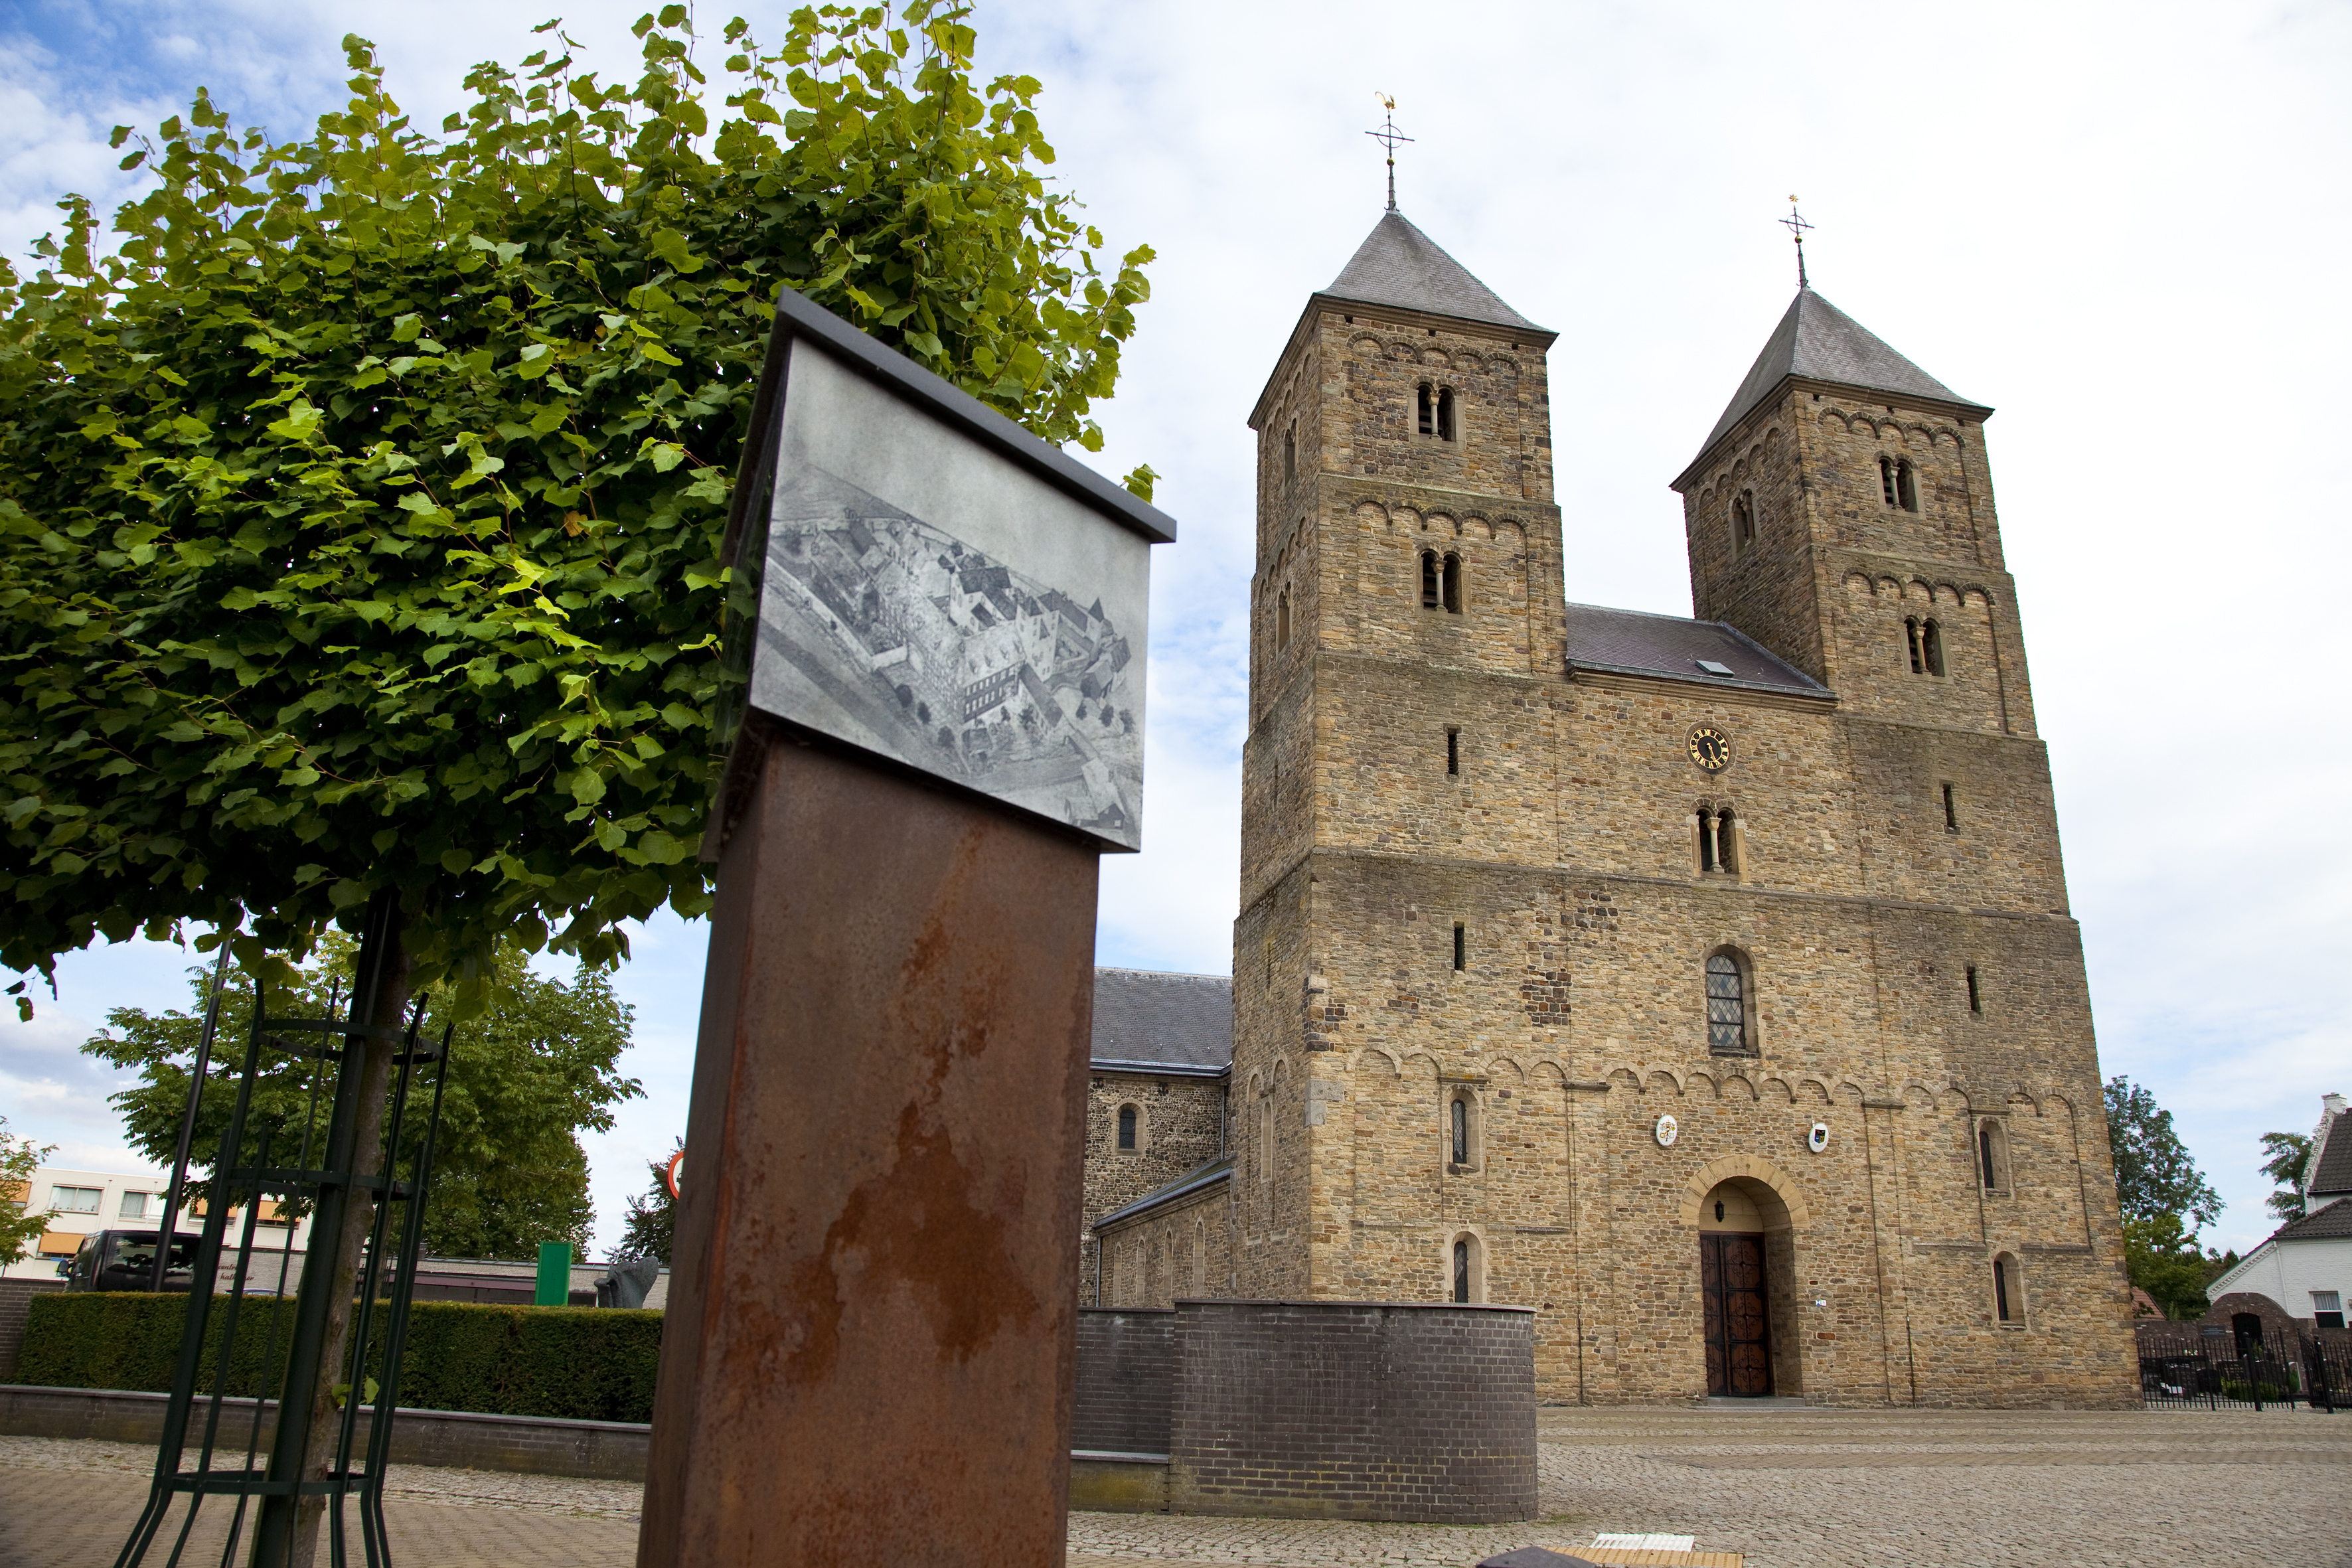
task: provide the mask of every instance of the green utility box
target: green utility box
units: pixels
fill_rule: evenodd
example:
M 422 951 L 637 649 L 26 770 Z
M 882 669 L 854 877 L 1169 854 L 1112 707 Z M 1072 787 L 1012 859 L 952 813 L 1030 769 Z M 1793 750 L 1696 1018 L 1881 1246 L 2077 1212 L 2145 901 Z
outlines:
M 568 1304 L 570 1292 L 571 1246 L 563 1241 L 541 1244 L 534 1301 L 537 1306 L 560 1306 Z

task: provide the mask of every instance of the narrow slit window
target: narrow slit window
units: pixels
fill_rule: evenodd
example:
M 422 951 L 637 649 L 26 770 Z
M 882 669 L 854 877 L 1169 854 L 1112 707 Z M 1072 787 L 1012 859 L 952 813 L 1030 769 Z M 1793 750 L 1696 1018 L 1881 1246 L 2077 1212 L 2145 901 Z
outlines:
M 1942 784 L 1942 798 L 1945 824 L 1948 831 L 1957 832 L 1958 828 L 1957 815 L 1955 785 L 1948 782 Z
M 1983 1010 L 1979 972 L 1976 966 L 1970 965 L 1966 970 L 1967 994 L 1969 1011 L 1974 1015 L 1981 1016 Z
M 1294 426 L 1285 434 L 1283 463 L 1285 481 L 1294 479 L 1296 476 L 1296 441 Z
M 1421 582 L 1421 602 L 1423 609 L 1436 609 L 1440 607 L 1440 574 L 1438 555 L 1433 551 L 1423 551 L 1420 558 Z
M 1468 1106 L 1466 1100 L 1458 1096 L 1450 1102 L 1451 1160 L 1457 1165 L 1466 1165 L 1470 1160 L 1470 1143 Z
M 1919 623 L 1916 617 L 1906 617 L 1905 624 L 1911 672 L 1916 675 L 1925 673 Z
M 2004 1255 L 1993 1260 L 1993 1277 L 1998 1321 L 2002 1323 L 2011 1323 L 2021 1321 L 2014 1279 L 2015 1267 L 2013 1259 Z
M 1417 432 L 1422 435 L 1433 435 L 1435 431 L 1435 416 L 1433 388 L 1428 383 L 1421 383 L 1417 388 Z
M 1458 615 L 1462 613 L 1462 563 L 1458 554 L 1449 553 L 1444 559 L 1442 569 L 1442 590 L 1444 608 L 1447 613 Z
M 1436 419 L 1435 433 L 1440 439 L 1450 442 L 1457 439 L 1457 405 L 1454 389 L 1441 387 L 1437 393 Z
M 1744 552 L 1754 545 L 1756 539 L 1755 508 L 1752 491 L 1743 491 L 1735 500 L 1733 509 L 1734 540 L 1736 552 Z
M 1922 622 L 1920 628 L 1921 653 L 1927 674 L 1939 678 L 1946 675 L 1945 660 L 1938 623 L 1931 618 Z
M 1455 922 L 1453 926 L 1453 967 L 1456 972 L 1466 971 L 1466 931 L 1464 922 Z
M 1288 593 L 1286 589 L 1277 595 L 1276 622 L 1276 641 L 1277 651 L 1286 647 L 1290 634 L 1290 607 Z
M 1897 504 L 1895 466 L 1891 458 L 1882 457 L 1878 462 L 1884 502 L 1890 507 Z
M 1449 776 L 1460 776 L 1459 740 L 1459 731 L 1450 727 L 1446 731 L 1446 772 Z
M 1453 1251 L 1454 1278 L 1453 1286 L 1453 1300 L 1458 1304 L 1469 1304 L 1471 1298 L 1471 1263 L 1469 1240 L 1465 1237 L 1455 1240 Z
M 1138 1109 L 1131 1105 L 1119 1107 L 1118 1114 L 1118 1149 L 1131 1152 L 1137 1149 Z
M 2006 1128 L 1998 1118 L 1987 1117 L 1979 1122 L 1978 1149 L 1981 1186 L 1988 1194 L 2004 1194 L 2011 1190 L 2011 1153 Z

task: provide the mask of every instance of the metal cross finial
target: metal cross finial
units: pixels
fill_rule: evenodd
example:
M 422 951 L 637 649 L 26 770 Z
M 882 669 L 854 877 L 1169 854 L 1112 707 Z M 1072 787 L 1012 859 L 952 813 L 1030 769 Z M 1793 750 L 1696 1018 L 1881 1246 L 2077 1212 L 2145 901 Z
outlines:
M 1387 211 L 1397 211 L 1395 192 L 1394 151 L 1398 144 L 1412 142 L 1415 139 L 1401 135 L 1394 129 L 1391 114 L 1396 103 L 1391 96 L 1376 91 L 1375 95 L 1387 112 L 1382 129 L 1365 132 L 1383 145 L 1386 150 L 1388 195 Z
M 1816 226 L 1802 219 L 1797 209 L 1798 197 L 1792 194 L 1789 199 L 1791 205 L 1790 216 L 1778 221 L 1791 229 L 1797 250 L 1801 290 L 1807 289 L 1809 286 L 1802 247 L 1803 233 Z

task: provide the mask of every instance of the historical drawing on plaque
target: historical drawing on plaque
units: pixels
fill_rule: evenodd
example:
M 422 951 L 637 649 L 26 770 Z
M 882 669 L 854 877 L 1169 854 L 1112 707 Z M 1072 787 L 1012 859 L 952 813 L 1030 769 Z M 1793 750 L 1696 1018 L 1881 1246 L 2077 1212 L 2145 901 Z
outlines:
M 1142 668 L 1128 637 L 1107 617 L 1100 601 L 1083 606 L 1055 588 L 1024 576 L 834 475 L 808 467 L 792 475 L 777 494 L 769 533 L 769 575 L 761 637 L 847 722 L 843 733 L 881 752 L 923 758 L 929 769 L 1106 837 L 1125 838 L 1136 822 L 1142 742 L 1134 686 Z

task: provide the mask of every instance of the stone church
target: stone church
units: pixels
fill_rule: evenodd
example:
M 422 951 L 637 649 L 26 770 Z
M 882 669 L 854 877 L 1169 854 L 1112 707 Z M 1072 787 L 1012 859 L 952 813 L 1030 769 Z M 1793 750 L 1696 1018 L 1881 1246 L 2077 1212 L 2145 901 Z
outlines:
M 1331 285 L 1309 297 L 1257 403 L 1258 501 L 1239 901 L 1231 979 L 1101 972 L 1083 1261 L 1088 1304 L 1162 1307 L 1179 1296 L 1472 1301 L 1534 1308 L 1542 1397 L 1596 1404 L 1748 1394 L 1853 1405 L 2119 1405 L 2137 1399 L 2122 1247 L 2079 932 L 2069 913 L 2049 773 L 1993 505 L 1981 406 L 1947 387 L 1804 286 L 1673 488 L 1682 497 L 1695 618 L 1602 608 L 1568 601 L 1545 357 L 1557 334 L 1525 319 L 1392 209 Z

